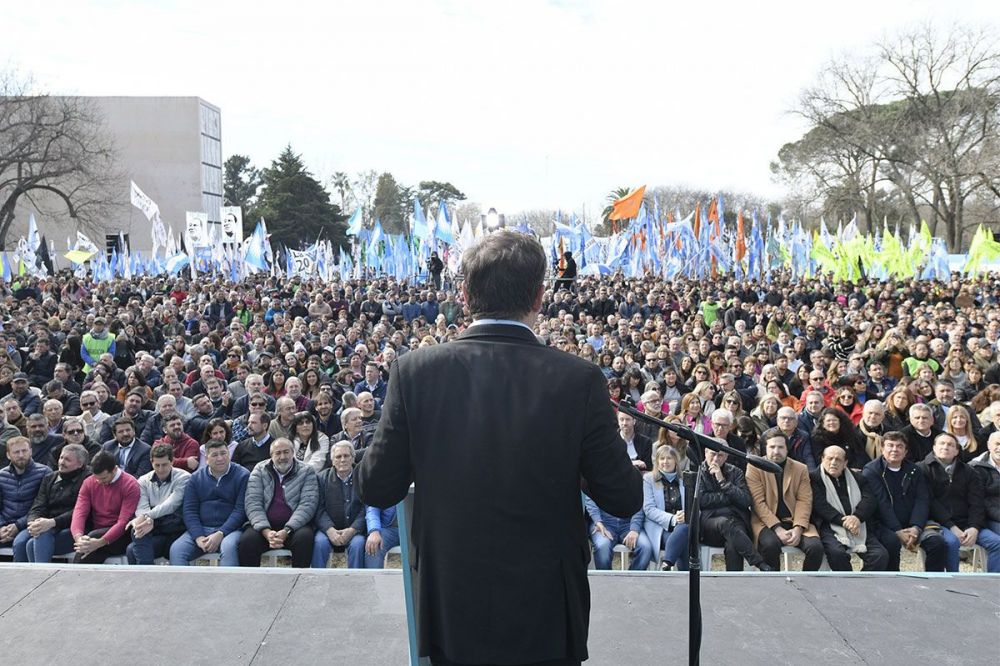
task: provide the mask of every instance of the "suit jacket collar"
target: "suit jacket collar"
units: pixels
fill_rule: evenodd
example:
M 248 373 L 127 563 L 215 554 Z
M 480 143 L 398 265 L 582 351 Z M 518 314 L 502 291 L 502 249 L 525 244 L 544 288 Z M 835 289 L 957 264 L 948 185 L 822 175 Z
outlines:
M 480 324 L 482 325 L 471 326 L 456 339 L 461 340 L 465 340 L 491 338 L 507 338 L 514 339 L 531 344 L 541 345 L 542 344 L 534 334 L 528 329 L 522 326 L 505 324 Z

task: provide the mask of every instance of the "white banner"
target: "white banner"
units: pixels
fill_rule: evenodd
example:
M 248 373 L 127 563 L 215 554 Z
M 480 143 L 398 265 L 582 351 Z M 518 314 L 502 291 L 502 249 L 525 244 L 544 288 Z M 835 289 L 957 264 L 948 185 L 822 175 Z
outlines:
M 142 211 L 149 221 L 154 215 L 160 213 L 157 204 L 140 189 L 134 181 L 130 181 L 131 187 L 131 203 Z
M 289 250 L 292 258 L 292 275 L 296 275 L 304 277 L 310 277 L 315 271 L 316 266 L 314 258 L 306 251 Z
M 187 237 L 191 245 L 189 251 L 193 248 L 209 246 L 208 227 L 208 218 L 207 213 L 201 212 L 192 212 L 188 211 L 186 214 L 186 227 Z
M 240 243 L 243 239 L 243 233 L 242 210 L 240 206 L 226 207 L 221 207 L 221 229 L 220 242 L 224 243 Z

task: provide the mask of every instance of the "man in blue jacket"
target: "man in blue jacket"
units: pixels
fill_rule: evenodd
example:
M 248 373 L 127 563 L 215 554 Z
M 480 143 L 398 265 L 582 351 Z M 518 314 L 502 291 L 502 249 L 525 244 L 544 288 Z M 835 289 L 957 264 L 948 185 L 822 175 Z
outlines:
M 32 460 L 32 446 L 26 437 L 12 437 L 6 444 L 7 457 L 10 461 L 9 465 L 0 470 L 0 545 L 10 545 L 18 534 L 27 528 L 27 516 L 43 479 L 52 470 L 47 466 Z
M 186 566 L 192 560 L 206 553 L 219 553 L 221 566 L 238 566 L 238 546 L 243 526 L 246 521 L 245 506 L 245 496 L 249 472 L 241 465 L 231 464 L 228 443 L 219 440 L 211 440 L 205 444 L 207 464 L 192 474 L 185 490 L 183 505 L 183 518 L 187 530 L 170 546 L 170 563 L 174 566 Z
M 899 571 L 901 547 L 905 547 L 912 552 L 919 547 L 925 550 L 925 570 L 930 571 L 944 571 L 947 547 L 939 528 L 927 528 L 930 509 L 930 493 L 926 477 L 918 467 L 907 460 L 907 440 L 901 432 L 895 431 L 886 434 L 882 444 L 882 456 L 864 466 L 863 475 L 875 494 L 878 501 L 879 524 L 876 535 L 889 554 L 888 571 Z

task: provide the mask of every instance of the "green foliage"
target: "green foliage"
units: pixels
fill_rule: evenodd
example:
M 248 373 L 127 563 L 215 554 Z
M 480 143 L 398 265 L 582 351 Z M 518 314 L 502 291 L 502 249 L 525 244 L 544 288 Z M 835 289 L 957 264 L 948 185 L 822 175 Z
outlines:
M 607 195 L 606 200 L 608 203 L 607 207 L 602 212 L 602 219 L 601 224 L 597 230 L 595 230 L 595 234 L 599 236 L 607 236 L 612 234 L 612 220 L 609 219 L 613 211 L 615 201 L 628 195 L 632 190 L 627 187 L 620 187 L 613 190 Z
M 404 198 L 409 194 L 408 189 L 404 190 L 390 173 L 384 172 L 379 177 L 377 184 L 373 203 L 375 218 L 381 221 L 382 226 L 386 233 L 397 234 L 406 233 L 407 229 L 406 202 Z
M 427 181 L 420 181 L 418 188 L 418 198 L 422 206 L 426 209 L 431 206 L 437 206 L 438 202 L 443 200 L 446 204 L 451 205 L 458 201 L 464 201 L 467 196 L 449 182 Z
M 295 154 L 289 144 L 262 174 L 263 187 L 258 198 L 257 211 L 266 221 L 273 240 L 294 248 L 313 243 L 319 238 L 331 240 L 336 245 L 346 246 L 346 217 L 338 206 L 330 202 L 330 195 L 305 167 L 300 155 Z

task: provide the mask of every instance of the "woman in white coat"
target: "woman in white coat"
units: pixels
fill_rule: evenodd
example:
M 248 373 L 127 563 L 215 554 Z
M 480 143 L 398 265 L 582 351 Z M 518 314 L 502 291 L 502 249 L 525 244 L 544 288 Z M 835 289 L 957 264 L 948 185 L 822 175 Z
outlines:
M 676 565 L 678 571 L 686 571 L 688 567 L 687 556 L 687 544 L 688 526 L 685 521 L 684 506 L 684 486 L 680 470 L 679 455 L 676 449 L 669 445 L 661 445 L 653 454 L 653 470 L 643 476 L 643 490 L 644 496 L 643 511 L 645 516 L 644 530 L 648 539 L 653 546 L 654 560 L 660 564 L 662 570 L 669 570 Z

